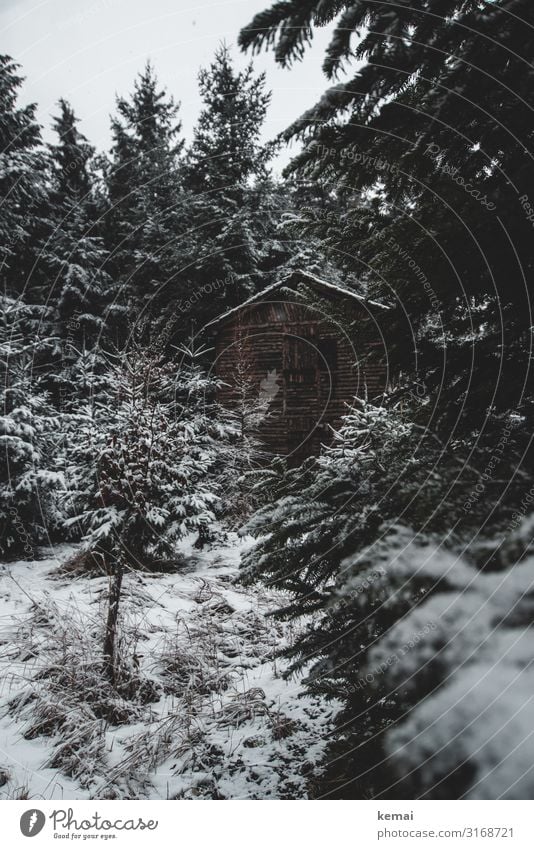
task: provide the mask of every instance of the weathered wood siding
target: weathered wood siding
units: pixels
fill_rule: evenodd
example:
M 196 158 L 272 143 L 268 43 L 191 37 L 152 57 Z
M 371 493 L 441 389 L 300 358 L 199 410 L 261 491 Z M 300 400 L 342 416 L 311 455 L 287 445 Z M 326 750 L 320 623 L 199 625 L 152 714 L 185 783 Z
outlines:
M 372 399 L 384 393 L 386 382 L 386 368 L 382 356 L 382 346 L 375 322 L 367 307 L 341 294 L 339 302 L 335 303 L 337 316 L 342 308 L 345 320 L 341 321 L 300 303 L 273 300 L 245 305 L 222 321 L 218 328 L 216 339 L 216 374 L 226 384 L 220 389 L 219 400 L 226 407 L 238 406 L 239 386 L 246 382 L 255 394 L 265 400 L 267 386 L 268 413 L 260 424 L 258 432 L 268 452 L 290 457 L 292 462 L 299 462 L 306 456 L 319 453 L 320 445 L 331 440 L 331 427 L 337 427 L 348 403 L 356 396 Z

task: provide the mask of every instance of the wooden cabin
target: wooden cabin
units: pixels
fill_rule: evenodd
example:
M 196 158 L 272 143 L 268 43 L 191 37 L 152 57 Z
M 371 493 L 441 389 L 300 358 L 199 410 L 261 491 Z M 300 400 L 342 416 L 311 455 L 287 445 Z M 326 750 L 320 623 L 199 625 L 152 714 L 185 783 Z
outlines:
M 386 389 L 387 370 L 381 330 L 385 307 L 348 290 L 322 280 L 304 271 L 295 271 L 212 321 L 206 328 L 215 338 L 215 371 L 223 384 L 219 391 L 221 405 L 244 412 L 244 420 L 250 419 L 268 455 L 284 455 L 292 465 L 301 462 L 306 456 L 319 454 L 321 444 L 331 441 L 332 429 L 338 427 L 342 416 L 355 397 L 379 398 Z

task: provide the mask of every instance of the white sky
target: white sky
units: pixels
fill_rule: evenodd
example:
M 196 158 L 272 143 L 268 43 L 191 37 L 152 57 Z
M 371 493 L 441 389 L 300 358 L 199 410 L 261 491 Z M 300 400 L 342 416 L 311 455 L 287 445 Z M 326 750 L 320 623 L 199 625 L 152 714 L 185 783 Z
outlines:
M 40 122 L 45 126 L 45 137 L 49 139 L 50 116 L 57 112 L 55 105 L 60 95 L 70 101 L 81 121 L 80 128 L 98 149 L 107 149 L 109 145 L 109 114 L 114 111 L 114 94 L 128 94 L 132 89 L 135 76 L 149 57 L 155 66 L 159 79 L 182 105 L 180 113 L 186 135 L 190 136 L 199 108 L 196 76 L 199 68 L 209 63 L 218 44 L 224 40 L 231 46 L 239 67 L 251 58 L 236 50 L 237 36 L 241 27 L 249 23 L 255 13 L 270 6 L 273 0 L 230 0 L 215 2 L 184 0 L 0 0 L 0 20 L 1 52 L 9 54 L 21 65 L 26 81 L 23 91 L 24 100 L 38 102 Z M 255 68 L 266 71 L 268 87 L 274 92 L 265 130 L 265 138 L 272 138 L 315 102 L 329 84 L 320 70 L 329 32 L 320 30 L 304 60 L 287 71 L 275 65 L 271 52 L 254 58 Z

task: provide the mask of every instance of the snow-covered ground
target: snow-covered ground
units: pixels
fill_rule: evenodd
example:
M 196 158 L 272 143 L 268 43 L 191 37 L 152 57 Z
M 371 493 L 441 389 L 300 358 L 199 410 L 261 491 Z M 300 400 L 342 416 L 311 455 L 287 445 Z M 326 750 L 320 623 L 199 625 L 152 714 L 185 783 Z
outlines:
M 58 575 L 58 567 L 73 551 L 61 546 L 45 560 L 4 564 L 0 570 L 0 798 L 203 798 L 250 799 L 305 798 L 325 746 L 336 706 L 304 695 L 299 680 L 283 680 L 283 663 L 273 657 L 276 650 L 295 637 L 290 627 L 266 616 L 279 602 L 275 594 L 235 584 L 242 547 L 252 543 L 231 536 L 226 544 L 196 554 L 185 544 L 183 569 L 169 574 L 130 574 L 124 581 L 119 649 L 124 659 L 126 688 L 117 696 L 101 673 L 102 634 L 108 578 Z

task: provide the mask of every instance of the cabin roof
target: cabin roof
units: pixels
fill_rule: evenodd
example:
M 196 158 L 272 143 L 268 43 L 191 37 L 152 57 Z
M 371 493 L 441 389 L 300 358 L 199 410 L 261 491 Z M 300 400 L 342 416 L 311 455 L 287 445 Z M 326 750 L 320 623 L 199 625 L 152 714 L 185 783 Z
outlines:
M 307 271 L 297 270 L 288 274 L 259 292 L 253 295 L 237 306 L 232 308 L 206 324 L 205 327 L 212 327 L 221 323 L 250 304 L 261 301 L 266 295 L 285 285 L 290 281 L 299 278 L 299 281 L 310 283 L 341 295 L 349 297 L 363 304 L 368 304 L 381 309 L 388 310 L 387 306 L 378 302 L 368 299 L 352 290 L 340 286 L 323 280 Z

